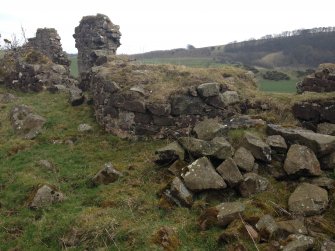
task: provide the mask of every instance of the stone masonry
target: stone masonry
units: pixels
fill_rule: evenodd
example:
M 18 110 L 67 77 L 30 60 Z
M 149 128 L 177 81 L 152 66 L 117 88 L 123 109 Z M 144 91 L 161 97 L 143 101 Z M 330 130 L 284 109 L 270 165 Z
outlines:
M 121 34 L 119 30 L 119 26 L 113 24 L 109 18 L 105 15 L 101 14 L 97 14 L 96 16 L 86 16 L 82 18 L 79 25 L 75 29 L 75 33 L 73 36 L 76 42 L 76 47 L 78 50 L 78 69 L 80 75 L 86 72 L 88 72 L 91 67 L 97 65 L 101 65 L 107 61 L 107 55 L 115 55 L 117 49 L 120 45 L 120 40 Z
M 28 46 L 37 50 L 49 57 L 52 61 L 53 63 L 63 65 L 68 67 L 70 65 L 70 61 L 67 56 L 65 52 L 63 51 L 62 46 L 60 42 L 61 39 L 56 30 L 57 29 L 51 28 L 39 28 L 36 33 L 36 37 L 27 39 L 29 40 L 28 41 L 27 47 Z

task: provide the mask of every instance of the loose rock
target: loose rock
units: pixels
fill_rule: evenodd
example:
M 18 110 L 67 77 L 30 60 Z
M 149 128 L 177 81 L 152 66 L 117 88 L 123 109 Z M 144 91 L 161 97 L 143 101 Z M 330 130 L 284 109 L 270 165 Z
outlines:
M 173 142 L 168 145 L 164 147 L 157 150 L 156 151 L 155 153 L 157 157 L 156 162 L 157 163 L 159 164 L 172 163 L 177 160 L 184 160 L 184 149 L 180 146 L 178 142 Z
M 286 160 L 285 160 L 284 165 L 284 169 L 288 175 L 302 175 L 317 176 L 321 175 L 321 173 L 320 164 L 313 151 L 307 147 L 305 146 L 295 144 L 290 147 L 290 148 L 287 154 Z
M 13 107 L 10 113 L 10 117 L 12 126 L 13 127 L 15 132 L 20 135 L 25 139 L 34 139 L 41 132 L 42 128 L 46 121 L 44 118 L 38 115 L 33 113 L 31 108 L 25 105 L 18 105 Z
M 246 132 L 244 137 L 242 145 L 248 150 L 249 150 L 256 159 L 261 160 L 265 162 L 270 162 L 271 160 L 271 150 L 269 146 L 265 143 L 257 136 L 248 132 Z
M 69 100 L 69 101 L 72 106 L 78 106 L 82 104 L 85 100 L 85 96 L 83 94 L 82 90 L 77 87 L 71 87 L 69 90 L 70 95 Z
M 38 189 L 33 199 L 29 205 L 30 208 L 40 208 L 48 206 L 54 203 L 60 202 L 64 200 L 64 195 L 60 192 L 59 192 L 47 185 L 44 185 Z
M 197 90 L 200 96 L 204 97 L 204 98 L 213 96 L 217 96 L 220 92 L 220 87 L 218 83 L 206 83 L 199 85 L 197 88 Z
M 234 156 L 234 160 L 238 167 L 242 170 L 247 172 L 251 172 L 253 170 L 254 166 L 255 160 L 252 154 L 248 150 L 243 147 L 241 147 L 235 152 Z
M 78 132 L 83 132 L 81 133 L 87 132 L 91 132 L 93 131 L 93 127 L 91 125 L 87 124 L 80 124 L 78 127 Z
M 320 214 L 324 211 L 327 206 L 329 201 L 328 194 L 326 190 L 317 186 L 307 183 L 301 183 L 295 190 L 291 195 L 288 202 L 289 210 L 294 213 L 307 216 L 315 215 Z
M 277 153 L 286 153 L 287 149 L 288 148 L 284 138 L 282 136 L 278 135 L 272 135 L 267 137 L 266 143 L 270 146 L 271 150 Z
M 272 216 L 270 215 L 265 215 L 260 218 L 256 225 L 256 229 L 260 232 L 260 234 L 263 238 L 268 239 L 276 238 L 279 233 L 279 228 L 276 222 Z
M 241 194 L 243 197 L 247 197 L 254 194 L 261 192 L 266 190 L 269 184 L 269 181 L 265 178 L 254 173 L 248 173 L 243 176 L 243 178 L 244 178 L 239 187 L 239 190 Z
M 227 126 L 220 124 L 217 119 L 206 119 L 196 124 L 193 130 L 197 137 L 199 139 L 208 141 L 213 139 L 216 137 L 225 135 L 227 131 Z
M 175 197 L 179 202 L 180 205 L 182 206 L 191 207 L 193 203 L 193 194 L 189 191 L 180 178 L 176 177 L 172 180 L 171 187 L 170 186 L 171 195 Z
M 317 133 L 321 134 L 325 134 L 335 136 L 335 124 L 331 123 L 329 123 L 325 122 L 325 123 L 318 124 L 317 129 Z
M 218 224 L 222 226 L 226 226 L 236 219 L 239 218 L 239 214 L 243 213 L 244 209 L 245 211 L 245 207 L 242 203 L 238 202 L 226 202 L 218 205 L 215 207 L 219 210 L 217 216 Z
M 113 167 L 112 163 L 106 163 L 104 166 L 92 179 L 93 184 L 96 185 L 102 184 L 106 185 L 110 183 L 112 183 L 119 179 L 119 178 L 123 176 L 124 175 Z
M 235 162 L 232 158 L 228 158 L 222 163 L 218 166 L 217 171 L 223 178 L 228 184 L 230 187 L 234 187 L 240 183 L 242 180 L 243 182 L 243 177 L 238 168 Z
M 203 158 L 198 159 L 191 164 L 185 168 L 184 174 L 181 175 L 184 181 L 187 188 L 191 190 L 197 191 L 209 189 L 222 189 L 227 187 L 227 186 L 223 179 L 215 170 L 212 164 L 206 157 L 201 157 Z
M 288 244 L 284 246 L 282 250 L 285 251 L 306 251 L 312 249 L 313 246 L 315 242 L 315 239 L 311 237 L 304 235 L 290 235 L 288 238 L 289 242 Z

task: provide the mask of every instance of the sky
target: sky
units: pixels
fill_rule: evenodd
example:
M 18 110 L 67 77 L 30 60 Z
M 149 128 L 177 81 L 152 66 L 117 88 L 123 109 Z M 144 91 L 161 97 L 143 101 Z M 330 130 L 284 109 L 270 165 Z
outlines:
M 119 25 L 122 34 L 120 46 L 117 53 L 133 54 L 156 50 L 164 50 L 176 48 L 185 48 L 189 43 L 197 48 L 202 47 L 226 44 L 233 41 L 240 41 L 261 37 L 268 34 L 277 34 L 284 31 L 307 28 L 335 26 L 334 12 L 335 6 L 335 0 L 304 1 L 286 0 L 198 0 L 108 0 L 92 0 L 88 1 L 62 0 L 51 1 L 43 0 L 7 0 L 0 3 L 0 33 L 3 38 L 10 38 L 14 33 L 18 38 L 22 37 L 21 26 L 25 31 L 26 37 L 34 37 L 37 28 L 55 28 L 59 33 L 64 50 L 69 53 L 76 53 L 75 42 L 72 36 L 82 17 L 88 15 L 93 15 L 100 13 L 107 15 L 113 23 Z

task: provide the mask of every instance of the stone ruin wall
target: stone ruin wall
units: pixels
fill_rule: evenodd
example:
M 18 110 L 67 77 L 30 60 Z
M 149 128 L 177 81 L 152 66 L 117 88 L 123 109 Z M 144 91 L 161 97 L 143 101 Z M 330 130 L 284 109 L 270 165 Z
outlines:
M 66 54 L 63 50 L 60 42 L 60 38 L 56 30 L 52 28 L 39 28 L 36 33 L 36 37 L 28 39 L 28 43 L 16 50 L 10 51 L 4 55 L 4 58 L 0 62 L 0 66 L 4 73 L 4 84 L 9 88 L 26 92 L 32 91 L 37 92 L 44 90 L 46 88 L 51 88 L 55 86 L 60 85 L 68 87 L 76 85 L 77 81 L 71 77 L 69 68 L 70 62 Z
M 39 28 L 36 33 L 36 37 L 28 39 L 28 43 L 27 46 L 35 49 L 39 51 L 50 58 L 51 59 L 53 63 L 66 66 L 68 67 L 70 65 L 70 61 L 67 56 L 65 51 L 63 51 L 62 46 L 60 41 L 61 39 L 57 32 L 57 30 L 53 28 Z
M 321 64 L 318 69 L 315 73 L 305 78 L 301 82 L 297 83 L 297 92 L 301 94 L 301 93 L 306 92 L 320 92 L 318 93 L 327 92 L 335 92 L 335 65 L 333 64 Z
M 127 137 L 148 136 L 156 138 L 176 137 L 188 135 L 191 129 L 197 122 L 207 118 L 217 118 L 221 121 L 236 114 L 241 112 L 241 108 L 242 104 L 237 92 L 228 90 L 217 83 L 207 83 L 191 87 L 187 90 L 182 90 L 177 94 L 172 94 L 164 101 L 159 102 L 151 100 L 144 89 L 138 87 L 122 88 L 116 83 L 97 73 L 93 79 L 92 91 L 96 118 L 99 124 L 103 126 L 105 130 L 120 137 Z
M 105 15 L 101 14 L 97 14 L 96 16 L 86 16 L 82 18 L 79 25 L 75 29 L 75 33 L 73 36 L 76 42 L 76 47 L 78 50 L 78 69 L 80 75 L 87 73 L 91 67 L 103 64 L 107 62 L 107 57 L 110 55 L 115 55 L 117 49 L 120 45 L 120 40 L 121 34 L 119 30 L 119 26 L 113 24 L 109 18 Z

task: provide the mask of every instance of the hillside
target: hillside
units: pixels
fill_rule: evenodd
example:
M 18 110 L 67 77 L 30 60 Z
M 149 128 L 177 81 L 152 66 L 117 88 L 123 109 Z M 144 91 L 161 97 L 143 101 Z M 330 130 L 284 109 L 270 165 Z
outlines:
M 182 48 L 164 51 L 155 51 L 141 54 L 131 55 L 136 59 L 148 63 L 176 63 L 190 65 L 212 66 L 218 64 L 243 64 L 270 68 L 273 67 L 315 67 L 321 63 L 326 62 L 333 62 L 335 59 L 335 31 L 333 27 L 327 28 L 319 28 L 299 30 L 284 32 L 278 35 L 267 35 L 257 40 L 253 39 L 241 42 L 236 42 L 225 45 L 198 48 L 182 49 Z

